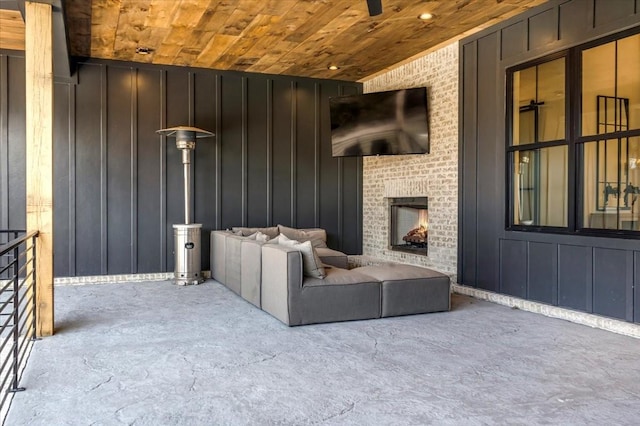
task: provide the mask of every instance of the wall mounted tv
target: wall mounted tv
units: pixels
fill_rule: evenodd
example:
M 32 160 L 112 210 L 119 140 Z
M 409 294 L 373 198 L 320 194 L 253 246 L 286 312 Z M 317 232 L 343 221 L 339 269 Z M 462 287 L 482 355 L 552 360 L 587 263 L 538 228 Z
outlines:
M 428 110 L 426 87 L 365 94 L 331 97 L 330 104 L 332 151 L 333 157 L 348 156 L 388 155 L 429 153 Z

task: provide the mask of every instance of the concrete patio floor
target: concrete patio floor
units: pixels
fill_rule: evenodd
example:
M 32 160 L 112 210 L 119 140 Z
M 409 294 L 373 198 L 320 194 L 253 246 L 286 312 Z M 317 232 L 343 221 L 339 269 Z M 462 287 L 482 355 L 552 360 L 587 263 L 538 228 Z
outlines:
M 289 328 L 210 279 L 200 286 L 180 287 L 164 282 L 61 286 L 56 288 L 56 335 L 36 342 L 21 383 L 27 390 L 15 395 L 5 425 L 299 425 L 310 424 L 343 425 L 385 425 L 584 424 L 637 425 L 640 420 L 640 340 L 454 294 L 452 312 Z

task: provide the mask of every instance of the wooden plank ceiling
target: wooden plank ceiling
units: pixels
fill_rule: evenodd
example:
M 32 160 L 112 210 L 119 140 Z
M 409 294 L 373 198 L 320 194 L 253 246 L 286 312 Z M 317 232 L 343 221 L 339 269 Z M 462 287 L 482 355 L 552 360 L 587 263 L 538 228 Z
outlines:
M 111 0 L 71 1 L 66 2 L 71 54 L 79 56 L 162 64 L 358 81 L 367 78 L 445 42 L 479 28 L 483 28 L 545 2 L 547 0 L 383 0 L 383 14 L 369 17 L 365 0 Z M 425 21 L 417 19 L 419 13 L 433 13 L 433 19 Z M 135 52 L 140 47 L 149 49 L 150 54 L 142 55 Z M 333 64 L 340 66 L 333 72 L 326 67 Z

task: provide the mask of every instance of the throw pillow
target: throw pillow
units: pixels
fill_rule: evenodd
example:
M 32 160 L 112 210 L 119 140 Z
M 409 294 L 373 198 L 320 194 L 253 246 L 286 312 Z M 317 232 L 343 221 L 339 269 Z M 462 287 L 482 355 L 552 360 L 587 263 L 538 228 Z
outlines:
M 281 240 L 279 244 L 290 247 L 301 252 L 303 265 L 303 275 L 312 277 L 322 279 L 326 276 L 326 272 L 311 242 L 312 241 L 299 242 L 294 240 L 290 240 Z
M 279 234 L 279 235 L 273 238 L 272 238 L 265 243 L 269 244 L 279 244 L 283 241 L 290 241 L 287 237 L 282 234 Z
M 255 234 L 256 236 L 255 240 L 256 239 L 259 242 L 267 242 L 271 239 L 270 238 L 267 234 L 265 234 L 259 231 Z
M 232 230 L 234 233 L 239 232 L 244 236 L 249 236 L 257 232 L 261 232 L 267 235 L 271 238 L 273 238 L 277 236 L 279 232 L 277 227 L 254 228 L 240 227 L 232 227 Z
M 280 233 L 280 235 L 284 235 L 290 239 L 299 241 L 300 242 L 310 241 L 315 248 L 327 248 L 326 241 L 322 238 L 326 236 L 323 230 L 305 231 L 292 228 L 281 225 L 278 225 L 278 229 Z

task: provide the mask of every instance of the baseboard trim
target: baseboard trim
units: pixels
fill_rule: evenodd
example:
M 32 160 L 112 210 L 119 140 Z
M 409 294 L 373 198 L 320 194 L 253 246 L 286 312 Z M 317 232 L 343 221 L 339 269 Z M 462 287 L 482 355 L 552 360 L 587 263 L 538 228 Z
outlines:
M 60 277 L 54 278 L 54 286 L 75 285 L 100 284 L 115 283 L 141 282 L 156 281 L 167 281 L 172 280 L 174 276 L 174 272 L 165 272 L 163 273 L 126 274 L 116 275 L 103 275 L 89 276 L 67 277 Z M 202 275 L 206 279 L 212 278 L 210 271 L 202 271 Z
M 495 293 L 489 291 L 452 283 L 452 292 L 503 305 L 520 309 L 524 311 L 540 314 L 549 317 L 566 320 L 575 323 L 616 333 L 636 338 L 640 338 L 640 325 L 587 313 L 526 300 L 507 295 Z

